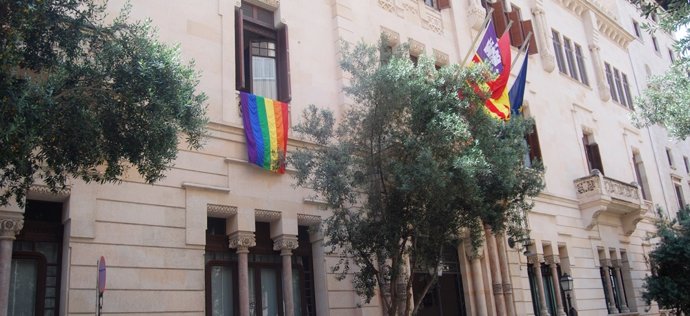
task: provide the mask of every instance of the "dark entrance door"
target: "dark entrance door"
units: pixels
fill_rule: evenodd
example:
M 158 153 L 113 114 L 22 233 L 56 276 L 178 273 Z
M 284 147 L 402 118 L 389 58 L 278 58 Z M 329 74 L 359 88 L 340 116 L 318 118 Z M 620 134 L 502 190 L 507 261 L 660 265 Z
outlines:
M 443 270 L 442 275 L 437 278 L 436 284 L 431 287 L 425 296 L 421 300 L 421 304 L 418 314 L 420 316 L 466 316 L 464 297 L 462 290 L 462 282 L 456 248 L 453 246 L 448 246 L 444 251 L 444 257 L 442 261 Z M 415 302 L 419 302 L 420 298 L 416 294 L 422 292 L 424 287 L 432 276 L 419 270 L 415 275 L 415 281 L 413 285 L 413 290 L 415 294 Z

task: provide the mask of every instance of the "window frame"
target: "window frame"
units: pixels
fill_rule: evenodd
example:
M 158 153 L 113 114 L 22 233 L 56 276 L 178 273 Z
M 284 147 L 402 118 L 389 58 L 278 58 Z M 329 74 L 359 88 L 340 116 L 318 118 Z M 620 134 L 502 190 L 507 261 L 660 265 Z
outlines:
M 579 81 L 579 78 L 573 50 L 572 41 L 567 37 L 563 35 L 563 45 L 569 73 L 570 77 L 578 81 Z
M 586 85 L 589 86 L 589 81 L 585 66 L 584 60 L 584 56 L 580 45 L 576 43 L 574 43 L 575 53 L 576 60 L 580 75 L 581 82 Z
M 560 33 L 552 29 L 552 39 L 554 47 L 556 58 L 557 63 L 560 73 L 567 74 L 567 68 L 565 59 L 563 51 L 563 45 L 560 37 Z

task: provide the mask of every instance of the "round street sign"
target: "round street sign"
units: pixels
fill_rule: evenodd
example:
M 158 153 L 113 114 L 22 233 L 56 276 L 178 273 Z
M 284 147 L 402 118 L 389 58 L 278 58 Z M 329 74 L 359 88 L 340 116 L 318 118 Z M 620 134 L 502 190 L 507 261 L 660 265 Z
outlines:
M 103 294 L 105 290 L 106 278 L 106 265 L 105 260 L 103 256 L 101 256 L 98 265 L 98 288 L 99 294 Z

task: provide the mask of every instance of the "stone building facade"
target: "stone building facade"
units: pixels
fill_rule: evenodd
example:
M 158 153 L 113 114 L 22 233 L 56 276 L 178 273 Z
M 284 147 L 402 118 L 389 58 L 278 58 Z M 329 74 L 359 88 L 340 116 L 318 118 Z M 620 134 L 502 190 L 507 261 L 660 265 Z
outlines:
M 151 18 L 163 41 L 181 44 L 184 59 L 194 59 L 202 74 L 199 89 L 208 94 L 209 138 L 201 151 L 182 150 L 166 178 L 154 185 L 145 184 L 134 171 L 120 184 L 97 185 L 73 181 L 67 190 L 54 195 L 38 184 L 30 193 L 25 209 L 11 205 L 0 208 L 0 307 L 8 306 L 9 316 L 30 308 L 47 315 L 94 314 L 97 261 L 103 255 L 108 263 L 103 313 L 127 315 L 382 315 L 378 300 L 364 305 L 347 280 L 337 282 L 330 268 L 338 259 L 325 254 L 317 227 L 328 214 L 309 191 L 293 187 L 291 177 L 266 172 L 247 163 L 242 122 L 238 105 L 238 87 L 288 102 L 293 126 L 307 105 L 312 104 L 339 112 L 349 101 L 341 91 L 348 80 L 338 66 L 340 42 L 377 41 L 381 33 L 387 33 L 391 46 L 408 43 L 412 59 L 423 54 L 434 57 L 438 66 L 461 62 L 469 50 L 489 7 L 504 24 L 513 21 L 510 31 L 514 38 L 533 36 L 524 113 L 536 120 L 536 132 L 528 140 L 532 148 L 528 159 L 541 158 L 546 166 L 544 190 L 529 217 L 532 238 L 515 246 L 502 236 L 489 233 L 483 251 L 473 257 L 462 243 L 444 259 L 446 268 L 437 286 L 424 298 L 422 315 L 563 315 L 568 301 L 583 315 L 656 315 L 664 312 L 641 301 L 642 279 L 650 271 L 645 257 L 653 247 L 646 237 L 654 230 L 655 206 L 661 206 L 671 218 L 690 195 L 690 143 L 670 140 L 663 128 L 637 129 L 629 121 L 633 97 L 641 93 L 651 75 L 663 73 L 673 59 L 670 34 L 645 32 L 640 26 L 654 21 L 641 18 L 632 5 L 625 0 L 286 0 L 144 0 L 132 1 L 133 19 Z M 566 272 L 575 280 L 569 301 L 556 281 Z M 288 148 L 310 145 L 290 136 Z M 109 5 L 116 11 L 124 1 L 111 0 Z

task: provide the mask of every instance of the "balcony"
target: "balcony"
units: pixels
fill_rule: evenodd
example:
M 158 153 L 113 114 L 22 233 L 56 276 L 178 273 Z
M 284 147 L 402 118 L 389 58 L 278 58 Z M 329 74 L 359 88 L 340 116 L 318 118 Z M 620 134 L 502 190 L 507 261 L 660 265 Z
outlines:
M 649 207 L 647 203 L 642 198 L 641 191 L 638 185 L 634 183 L 630 184 L 617 180 L 603 176 L 597 169 L 591 175 L 574 180 L 580 210 L 587 230 L 591 230 L 598 222 L 598 218 L 603 214 L 613 215 L 620 218 L 623 231 L 628 236 L 632 234 L 635 230 L 638 222 L 642 220 Z

